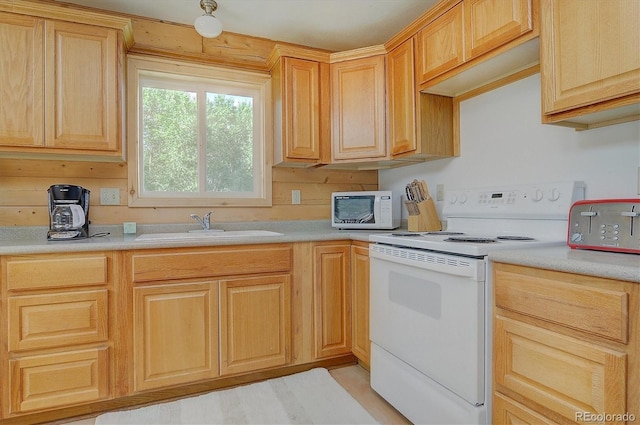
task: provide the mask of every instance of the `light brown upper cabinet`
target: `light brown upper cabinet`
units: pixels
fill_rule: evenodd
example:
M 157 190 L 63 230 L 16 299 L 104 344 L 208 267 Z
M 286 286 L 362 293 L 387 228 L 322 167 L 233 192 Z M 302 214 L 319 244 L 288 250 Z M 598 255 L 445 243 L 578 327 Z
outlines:
M 512 74 L 539 65 L 538 20 L 538 0 L 442 0 L 426 14 L 421 28 L 416 31 L 416 84 L 419 90 L 434 94 L 456 97 Z
M 640 3 L 636 0 L 621 0 L 617 1 L 597 0 L 584 1 L 572 0 L 541 0 L 541 20 L 540 47 L 543 123 L 559 123 L 585 129 L 599 123 L 603 125 L 636 119 L 640 116 L 640 11 Z
M 387 55 L 387 89 L 389 133 L 389 142 L 391 154 L 396 155 L 416 151 L 416 93 L 414 73 L 414 39 L 410 38 Z
M 277 45 L 269 59 L 272 81 L 272 98 L 274 122 L 274 164 L 293 166 L 312 166 L 328 162 L 330 149 L 329 100 L 329 75 L 328 54 L 311 50 Z
M 533 30 L 533 20 L 531 4 L 531 0 L 463 0 L 464 10 L 465 61 L 477 57 L 495 48 L 505 44 L 519 37 L 523 34 Z
M 417 33 L 417 83 L 422 83 L 456 67 L 464 62 L 463 6 L 460 2 Z
M 449 97 L 417 92 L 414 76 L 414 38 L 410 38 L 387 55 L 387 83 L 389 148 L 393 159 L 412 160 L 421 161 L 449 157 L 457 155 L 458 149 L 454 146 L 453 135 L 453 99 Z
M 45 27 L 45 143 L 47 147 L 77 150 L 100 151 L 121 154 L 121 122 L 119 102 L 122 98 L 119 94 L 120 76 L 118 46 L 118 35 L 116 30 L 65 22 L 47 21 Z
M 0 44 L 3 48 L 3 53 L 0 58 L 0 145 L 9 146 L 40 146 L 44 144 L 43 104 L 42 100 L 43 88 L 43 41 L 44 21 L 33 17 L 0 12 Z
M 384 158 L 387 154 L 386 144 L 385 105 L 385 55 L 368 56 L 331 63 L 331 105 L 332 127 L 332 163 L 353 160 L 374 160 Z
M 0 152 L 38 154 L 79 155 L 122 160 L 122 66 L 127 36 L 123 34 L 124 26 L 131 26 L 129 19 L 108 17 L 95 14 L 84 16 L 81 12 L 68 10 L 59 11 L 59 6 L 44 4 L 22 10 L 23 4 L 16 4 L 13 10 L 20 13 L 5 13 L 6 6 L 0 5 L 0 43 L 10 49 L 10 54 L 4 54 L 0 62 Z M 56 15 L 56 20 L 46 19 L 49 14 Z

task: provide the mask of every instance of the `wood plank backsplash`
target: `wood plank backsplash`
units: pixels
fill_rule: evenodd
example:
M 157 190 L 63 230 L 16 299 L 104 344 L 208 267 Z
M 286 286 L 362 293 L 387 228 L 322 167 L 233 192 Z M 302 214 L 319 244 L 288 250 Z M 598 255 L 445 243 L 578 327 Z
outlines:
M 289 168 L 273 168 L 272 183 L 272 207 L 152 208 L 128 208 L 127 203 L 128 180 L 126 164 L 120 163 L 0 158 L 0 226 L 35 226 L 48 225 L 47 188 L 53 184 L 68 184 L 81 185 L 91 191 L 90 216 L 92 224 L 119 224 L 126 221 L 133 221 L 141 223 L 191 223 L 190 213 L 202 214 L 210 210 L 214 211 L 213 222 L 304 220 L 321 220 L 330 218 L 330 195 L 332 191 L 376 190 L 378 186 L 378 171 L 355 171 Z M 117 206 L 100 206 L 100 188 L 119 188 L 121 204 Z M 301 205 L 291 205 L 291 192 L 294 188 L 301 191 Z

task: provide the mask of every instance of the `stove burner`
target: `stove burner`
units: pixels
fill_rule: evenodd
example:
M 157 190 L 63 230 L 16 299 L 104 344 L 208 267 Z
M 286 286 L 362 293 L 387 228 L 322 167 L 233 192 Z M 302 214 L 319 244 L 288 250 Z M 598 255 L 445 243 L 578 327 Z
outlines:
M 535 240 L 534 238 L 525 236 L 518 236 L 507 235 L 503 236 L 498 236 L 497 239 L 499 240 L 518 241 L 531 241 Z
M 423 235 L 439 235 L 443 236 L 454 235 L 461 235 L 465 234 L 463 232 L 443 231 L 433 231 L 429 232 L 424 232 Z
M 422 234 L 420 233 L 392 233 L 391 236 L 401 237 L 410 236 L 410 237 L 415 236 L 422 236 Z
M 444 240 L 445 241 L 453 242 L 472 243 L 494 243 L 498 241 L 496 239 L 479 237 L 451 237 Z

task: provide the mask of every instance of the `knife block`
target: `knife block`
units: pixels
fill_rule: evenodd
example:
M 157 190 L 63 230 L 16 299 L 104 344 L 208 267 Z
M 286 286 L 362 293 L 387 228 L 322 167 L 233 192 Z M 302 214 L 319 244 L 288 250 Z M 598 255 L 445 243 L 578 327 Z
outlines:
M 440 221 L 432 198 L 429 197 L 428 199 L 415 203 L 417 207 L 419 214 L 409 215 L 408 218 L 408 231 L 439 231 L 442 229 Z

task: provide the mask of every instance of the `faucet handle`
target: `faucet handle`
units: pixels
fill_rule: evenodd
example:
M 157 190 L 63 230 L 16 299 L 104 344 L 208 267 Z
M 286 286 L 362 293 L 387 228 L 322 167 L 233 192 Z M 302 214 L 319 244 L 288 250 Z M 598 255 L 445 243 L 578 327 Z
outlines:
M 206 230 L 209 230 L 210 226 L 210 221 L 212 213 L 211 211 L 206 214 L 205 213 L 204 219 L 204 223 Z

